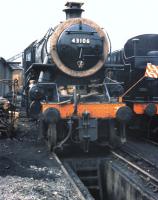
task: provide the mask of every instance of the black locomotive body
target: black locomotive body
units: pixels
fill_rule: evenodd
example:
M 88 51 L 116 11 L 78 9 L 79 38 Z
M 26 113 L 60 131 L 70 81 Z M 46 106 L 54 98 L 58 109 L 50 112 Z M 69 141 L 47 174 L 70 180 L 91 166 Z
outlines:
M 151 71 L 151 76 L 145 76 L 148 64 L 158 66 L 158 34 L 143 34 L 145 35 L 140 35 L 132 38 L 127 41 L 123 49 L 114 52 L 109 56 L 107 64 L 107 70 L 106 74 L 110 79 L 115 80 L 121 82 L 124 89 L 124 93 L 122 93 L 121 100 L 131 107 L 135 115 L 135 119 L 132 127 L 137 129 L 140 133 L 142 131 L 148 132 L 148 134 L 157 133 L 157 125 L 158 103 L 158 84 L 157 73 L 155 74 L 155 78 L 152 77 L 152 73 L 156 73 Z M 118 92 L 113 89 L 112 93 Z
M 125 141 L 125 125 L 131 115 L 131 111 L 126 107 L 124 103 L 119 103 L 116 97 L 111 99 L 106 84 L 104 80 L 105 74 L 104 64 L 109 52 L 109 42 L 107 34 L 95 23 L 89 19 L 81 18 L 82 8 L 81 10 L 82 3 L 67 2 L 65 11 L 67 20 L 58 25 L 54 30 L 50 29 L 42 40 L 33 42 L 29 47 L 25 49 L 24 54 L 25 82 L 25 92 L 27 99 L 27 109 L 29 114 L 33 117 L 40 120 L 40 131 L 47 141 L 48 145 L 51 150 L 56 147 L 61 147 L 66 143 L 78 143 L 82 145 L 87 152 L 90 141 L 105 144 L 109 141 L 120 138 L 119 132 L 123 141 Z M 125 120 L 124 113 L 127 113 L 128 116 Z

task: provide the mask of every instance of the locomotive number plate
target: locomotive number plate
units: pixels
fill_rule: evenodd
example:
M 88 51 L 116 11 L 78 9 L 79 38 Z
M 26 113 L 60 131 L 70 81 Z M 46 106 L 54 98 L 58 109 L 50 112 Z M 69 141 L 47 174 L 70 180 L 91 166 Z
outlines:
M 90 39 L 88 38 L 72 38 L 72 43 L 77 44 L 90 44 Z

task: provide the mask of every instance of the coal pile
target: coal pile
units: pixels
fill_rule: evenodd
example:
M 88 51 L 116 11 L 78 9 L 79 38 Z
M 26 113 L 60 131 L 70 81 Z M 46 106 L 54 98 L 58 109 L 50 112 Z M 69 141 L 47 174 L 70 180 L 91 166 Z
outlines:
M 45 144 L 41 142 L 37 142 L 37 127 L 36 123 L 31 121 L 23 116 L 19 121 L 16 137 L 12 139 L 6 138 L 0 140 L 0 200 L 43 200 L 56 199 L 54 200 L 63 199 L 80 199 L 79 197 L 73 189 L 72 184 L 69 180 L 67 180 L 65 175 L 61 169 L 55 161 L 52 155 L 48 152 Z

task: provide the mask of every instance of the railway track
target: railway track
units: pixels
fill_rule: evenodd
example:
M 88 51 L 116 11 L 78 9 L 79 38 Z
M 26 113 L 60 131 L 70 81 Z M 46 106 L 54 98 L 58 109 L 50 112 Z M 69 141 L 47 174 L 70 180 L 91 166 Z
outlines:
M 138 176 L 146 182 L 146 186 L 150 188 L 154 193 L 158 193 L 158 178 L 156 176 L 158 175 L 154 174 L 152 175 L 153 166 L 152 164 L 152 169 L 151 171 L 151 167 L 146 168 L 145 165 L 149 164 L 149 162 L 145 159 L 141 158 L 143 161 L 140 166 L 136 160 L 136 155 L 133 155 L 132 157 L 131 152 L 129 157 L 129 154 L 127 159 L 127 153 L 126 151 L 126 156 L 122 152 L 121 154 L 117 152 L 113 151 L 111 151 L 112 155 L 116 158 L 124 162 L 126 166 L 131 168 L 134 169 Z M 139 159 L 140 161 L 140 157 L 138 157 Z M 157 169 L 158 168 L 154 169 L 157 170 Z
M 126 178 L 127 186 L 129 182 L 131 188 L 135 188 L 136 191 L 139 187 L 139 193 L 143 195 L 147 195 L 147 199 L 158 200 L 158 166 L 156 161 L 155 163 L 152 159 L 150 160 L 148 156 L 143 154 L 143 150 L 138 149 L 129 141 L 127 144 L 120 147 L 120 149 L 112 150 L 107 148 L 97 149 L 92 153 L 85 155 L 78 154 L 76 156 L 71 152 L 71 157 L 62 158 L 62 161 L 68 170 L 68 171 L 72 171 L 80 178 L 83 183 L 92 194 L 94 194 L 95 199 L 99 200 L 109 199 L 111 194 L 108 197 L 108 195 L 109 179 L 105 180 L 109 175 L 109 173 L 113 174 L 122 174 L 119 176 L 124 177 L 124 171 L 122 171 L 121 166 L 123 165 L 124 170 L 128 172 L 125 174 Z M 111 170 L 114 166 L 114 169 L 112 173 L 107 170 L 110 165 Z M 149 146 L 156 149 L 157 147 L 150 143 Z M 136 177 L 132 181 L 130 176 Z M 147 147 L 142 144 L 142 149 Z M 112 184 L 115 184 L 116 179 L 114 179 Z M 114 197 L 110 199 L 116 199 L 116 196 L 112 196 Z M 134 200 L 136 197 L 135 195 L 132 199 Z M 125 195 L 122 199 L 126 199 Z M 121 191 L 121 188 L 117 189 Z M 115 186 L 110 187 L 114 188 Z M 117 190 L 115 187 L 115 191 Z
M 56 161 L 65 175 L 67 179 L 67 181 L 68 179 L 77 193 L 78 199 L 83 200 L 94 200 L 94 199 L 89 192 L 85 187 L 81 181 L 78 176 L 77 177 L 69 167 L 68 165 L 66 170 L 65 166 L 62 163 L 58 157 L 55 153 L 52 153 L 52 156 Z
M 141 138 L 143 141 L 153 145 L 157 147 L 158 147 L 158 143 L 153 141 L 154 140 L 148 139 L 146 139 L 142 138 L 144 139 Z
M 143 153 L 143 152 L 140 151 L 130 145 L 125 145 L 123 146 L 117 151 L 121 153 L 120 154 L 124 153 L 125 156 L 130 158 L 130 159 L 132 158 L 137 165 L 145 169 L 146 170 L 153 169 L 157 170 L 158 168 L 158 162 L 157 164 L 156 159 L 155 157 L 155 162 L 146 155 L 146 157 Z
M 148 168 L 150 167 L 156 170 L 158 169 L 158 145 L 157 143 L 150 140 L 144 139 L 138 139 L 136 140 L 130 140 L 124 145 L 120 148 L 120 150 L 127 153 L 133 157 L 137 160 L 139 166 L 139 160 L 145 162 Z M 154 174 L 155 176 L 155 173 Z
M 158 195 L 158 148 L 158 144 L 152 141 L 142 139 L 144 140 L 138 140 L 134 141 L 130 140 L 127 143 L 116 150 L 111 150 L 111 154 L 113 155 L 115 159 L 121 161 L 127 169 L 128 168 L 133 171 L 134 174 L 138 174 L 136 175 L 142 180 L 142 184 L 147 188 L 148 188 L 150 192 L 155 194 Z M 156 199 L 158 198 L 157 196 Z

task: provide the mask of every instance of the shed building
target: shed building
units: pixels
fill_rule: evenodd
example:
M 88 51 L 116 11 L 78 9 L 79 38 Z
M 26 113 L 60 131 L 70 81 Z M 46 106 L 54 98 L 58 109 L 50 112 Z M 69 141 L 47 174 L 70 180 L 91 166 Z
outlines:
M 7 62 L 4 58 L 0 57 L 0 96 L 6 96 L 6 94 L 10 92 L 12 89 L 12 88 L 11 84 L 8 84 L 9 81 L 12 81 L 16 79 L 18 80 L 19 86 L 22 86 L 23 69 L 20 66 L 19 68 L 19 63 L 17 62 Z
M 4 95 L 8 93 L 10 89 L 8 84 L 5 83 L 5 81 L 13 79 L 12 78 L 12 70 L 10 66 L 6 61 L 4 58 L 0 57 L 0 96 L 6 96 Z

